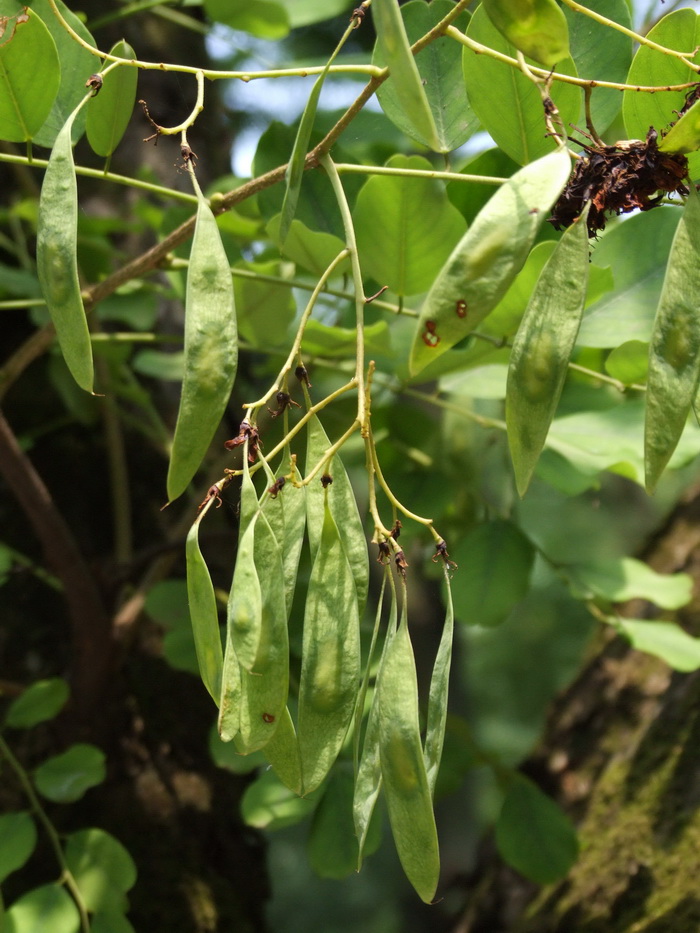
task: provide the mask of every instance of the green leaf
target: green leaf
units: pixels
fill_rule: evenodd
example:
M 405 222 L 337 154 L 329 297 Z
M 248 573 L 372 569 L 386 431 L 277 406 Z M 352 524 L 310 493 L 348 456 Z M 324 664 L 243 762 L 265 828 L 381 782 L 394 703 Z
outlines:
M 62 885 L 56 884 L 49 884 L 35 888 L 22 896 L 12 904 L 4 917 L 3 933 L 45 933 L 50 929 L 52 933 L 78 933 L 80 926 L 80 916 L 73 900 Z
M 596 596 L 617 603 L 637 598 L 646 600 L 664 609 L 679 609 L 691 600 L 693 583 L 691 577 L 686 573 L 666 574 L 659 574 L 646 564 L 630 557 L 624 557 L 615 559 L 609 558 L 598 563 L 589 563 L 567 568 L 576 587 L 586 599 Z
M 469 334 L 496 306 L 524 264 L 539 229 L 567 179 L 570 171 L 570 160 L 566 150 L 556 150 L 515 173 L 487 203 L 440 271 L 422 307 L 410 357 L 410 369 L 414 375 Z
M 288 33 L 290 28 L 289 18 L 284 5 L 266 0 L 246 0 L 245 4 L 232 4 L 227 0 L 204 0 L 204 9 L 210 19 L 228 26 L 233 29 L 247 32 L 259 38 L 272 40 L 284 38 Z
M 452 584 L 455 613 L 458 619 L 466 623 L 484 626 L 495 626 L 504 621 L 512 609 L 527 594 L 535 553 L 534 547 L 515 525 L 502 519 L 476 525 L 455 549 L 454 558 L 460 568 Z
M 302 341 L 302 350 L 308 356 L 320 356 L 330 358 L 344 358 L 355 353 L 357 345 L 357 328 L 344 328 L 324 324 L 311 318 L 307 323 Z M 386 321 L 381 320 L 364 327 L 364 342 L 366 352 L 391 355 L 390 338 L 390 329 Z
M 458 208 L 469 224 L 473 222 L 479 212 L 498 189 L 499 185 L 452 181 L 447 183 L 446 190 L 449 199 Z M 520 166 L 499 148 L 490 148 L 469 159 L 461 169 L 460 174 L 476 175 L 499 178 L 509 178 Z
M 211 208 L 200 193 L 187 279 L 185 334 L 185 372 L 167 480 L 167 491 L 170 502 L 183 493 L 194 476 L 213 438 L 229 399 L 237 368 L 237 331 L 233 284 L 229 264 Z
M 9 875 L 23 866 L 34 851 L 37 838 L 37 830 L 32 816 L 28 813 L 22 811 L 0 815 L 0 882 L 4 881 Z
M 380 753 L 382 778 L 392 832 L 401 864 L 410 882 L 425 903 L 432 902 L 437 886 L 440 866 L 437 834 L 420 733 L 416 671 L 404 607 L 401 623 L 388 648 L 378 685 Z
M 356 584 L 339 532 L 326 498 L 322 533 L 316 549 L 307 595 L 304 618 L 302 664 L 299 691 L 298 734 L 304 794 L 318 787 L 329 771 L 341 747 L 353 715 L 360 680 L 360 636 Z
M 636 340 L 629 340 L 610 352 L 605 361 L 605 370 L 609 375 L 627 385 L 642 383 L 646 382 L 648 371 L 649 349 L 648 343 Z
M 265 756 L 262 751 L 246 756 L 239 753 L 232 742 L 223 742 L 214 725 L 210 730 L 208 739 L 209 753 L 216 766 L 236 774 L 248 774 L 265 765 Z
M 660 131 L 675 119 L 674 111 L 680 110 L 684 103 L 686 91 L 656 91 L 652 94 L 628 90 L 623 93 L 623 117 L 627 133 L 630 138 L 645 139 L 650 125 Z M 627 84 L 660 87 L 694 82 L 698 75 L 683 60 L 641 44 L 635 55 L 627 77 Z M 700 19 L 692 9 L 681 9 L 664 16 L 647 35 L 648 39 L 666 48 L 686 52 L 695 52 L 700 44 Z M 700 61 L 700 53 L 687 60 L 696 64 Z
M 396 95 L 396 100 L 403 113 L 403 117 L 409 122 L 416 137 L 436 152 L 445 151 L 423 86 L 421 77 L 412 54 L 398 4 L 393 0 L 375 0 L 371 10 L 377 34 L 378 52 L 382 62 L 388 66 L 390 73 L 389 80 L 392 84 Z
M 450 566 L 445 564 L 446 617 L 432 673 L 429 694 L 424 754 L 428 785 L 433 797 L 441 761 L 446 728 L 450 673 L 454 632 L 454 613 L 450 582 Z
M 36 682 L 29 687 L 9 705 L 6 715 L 6 725 L 15 728 L 29 728 L 39 723 L 54 718 L 61 710 L 69 698 L 69 687 L 64 679 L 56 677 Z
M 134 928 L 122 912 L 107 912 L 101 911 L 96 913 L 91 917 L 90 924 L 91 933 L 135 933 Z
M 136 881 L 137 871 L 132 857 L 123 845 L 111 834 L 99 828 L 90 828 L 69 834 L 65 849 L 66 862 L 77 884 L 86 906 L 91 911 L 118 912 L 120 907 L 124 905 L 124 894 L 132 888 Z
M 73 38 L 56 16 L 49 0 L 31 0 L 30 5 L 33 11 L 39 14 L 52 36 L 56 46 L 60 63 L 60 86 L 48 116 L 34 136 L 33 143 L 48 148 L 53 147 L 58 134 L 70 115 L 85 95 L 85 82 L 95 68 L 96 58 Z M 96 47 L 95 40 L 81 18 L 69 9 L 62 0 L 55 0 L 58 9 L 64 19 L 77 34 L 91 46 Z M 73 121 L 72 140 L 74 145 L 84 133 L 86 118 L 85 110 L 81 110 Z
M 504 37 L 520 51 L 536 61 L 551 68 L 569 54 L 569 42 L 567 21 L 562 11 L 553 0 L 482 0 L 483 7 L 493 24 Z
M 40 128 L 49 114 L 60 83 L 60 64 L 54 40 L 37 12 L 24 10 L 9 20 L 6 27 L 9 36 L 0 47 L 0 125 L 3 139 L 13 142 L 23 142 L 31 139 Z
M 621 618 L 615 621 L 615 625 L 629 640 L 634 648 L 660 658 L 677 671 L 690 672 L 700 669 L 700 639 L 691 637 L 674 622 L 639 620 Z
M 450 37 L 441 37 L 422 49 L 414 58 L 436 129 L 442 152 L 449 152 L 461 146 L 478 128 L 479 122 L 471 109 L 461 75 L 461 48 Z M 413 0 L 402 5 L 400 10 L 409 43 L 418 41 L 445 17 L 454 6 L 449 0 L 434 0 L 429 4 L 421 0 Z M 377 92 L 378 100 L 389 119 L 407 135 L 430 147 L 430 139 L 419 132 L 405 111 L 397 84 L 390 80 L 381 85 Z M 464 12 L 451 24 L 464 31 L 469 21 L 469 14 Z M 383 66 L 385 62 L 377 45 L 373 59 L 374 64 Z
M 689 196 L 673 241 L 650 342 L 646 402 L 645 437 L 645 478 L 648 491 L 654 489 L 677 444 L 686 422 L 700 377 L 700 317 L 697 312 L 696 297 L 700 288 L 700 198 L 691 184 Z
M 82 798 L 87 790 L 101 783 L 105 777 L 105 754 L 93 745 L 83 744 L 75 744 L 61 754 L 53 756 L 37 767 L 34 776 L 37 789 L 44 797 L 55 802 L 73 802 Z
M 690 153 L 700 148 L 700 101 L 696 101 L 671 129 L 658 146 L 660 151 L 671 152 Z
M 449 203 L 443 184 L 430 179 L 382 175 L 370 178 L 359 193 L 353 216 L 361 265 L 364 272 L 399 295 L 423 294 L 430 286 L 435 276 L 435 269 L 442 267 L 456 244 L 465 233 L 466 225 L 458 210 Z M 386 165 L 393 168 L 430 171 L 433 166 L 423 157 L 396 155 Z
M 525 494 L 541 452 L 561 396 L 582 315 L 587 288 L 589 254 L 586 206 L 578 221 L 566 230 L 540 275 L 513 343 L 510 360 L 506 399 L 506 418 L 509 446 L 514 468 L 517 489 L 521 497 Z
M 625 83 L 632 56 L 632 40 L 621 32 L 564 5 L 562 9 L 568 23 L 571 53 L 579 75 L 587 76 L 595 75 L 597 79 L 617 83 Z M 620 112 L 621 106 L 620 92 L 616 89 L 595 87 L 591 96 L 591 112 L 592 122 L 599 134 L 607 129 Z M 632 26 L 630 8 L 626 0 L 586 0 L 586 8 L 616 22 L 629 30 Z
M 240 335 L 255 348 L 270 348 L 287 344 L 288 328 L 294 317 L 296 308 L 291 289 L 286 285 L 273 282 L 236 277 L 234 281 L 235 302 L 238 313 Z M 235 268 L 268 275 L 279 276 L 281 271 L 279 261 L 260 263 L 238 262 Z
M 241 801 L 241 814 L 245 823 L 258 829 L 275 830 L 294 825 L 306 818 L 314 809 L 316 802 L 313 798 L 300 797 L 283 785 L 273 771 L 266 771 L 248 786 Z
M 352 813 L 353 788 L 354 782 L 352 772 L 343 766 L 333 769 L 322 797 L 314 812 L 308 840 L 309 862 L 315 873 L 322 878 L 342 879 L 356 871 L 358 860 L 358 841 L 355 834 Z
M 517 775 L 508 788 L 501 812 L 496 825 L 496 840 L 500 854 L 514 868 L 526 877 L 539 884 L 549 884 L 565 876 L 578 857 L 578 842 L 574 828 L 559 807 L 535 785 L 521 775 Z
M 537 87 L 520 72 L 518 68 L 485 55 L 463 48 L 463 70 L 470 102 L 481 123 L 500 148 L 519 164 L 523 165 L 552 151 L 556 144 L 547 134 L 541 95 Z M 476 10 L 467 30 L 468 37 L 514 59 L 516 50 L 493 26 L 482 6 Z M 554 81 L 551 95 L 560 113 L 564 126 L 577 123 L 581 106 L 581 91 L 575 86 Z M 567 58 L 560 62 L 557 72 L 577 76 L 576 68 L 572 60 Z
M 324 0 L 323 4 L 319 5 L 318 0 L 277 0 L 278 5 L 282 6 L 287 12 L 291 29 L 324 21 L 341 14 L 347 13 L 349 8 L 346 0 Z
M 40 196 L 37 235 L 37 270 L 43 293 L 64 359 L 77 384 L 88 392 L 92 392 L 94 374 L 91 341 L 81 294 L 77 263 L 77 237 L 78 203 L 71 137 L 71 129 L 78 110 L 72 112 L 57 136 L 45 174 Z
M 109 157 L 116 148 L 123 136 L 134 108 L 138 78 L 138 69 L 130 66 L 117 66 L 104 79 L 102 89 L 88 102 L 86 127 L 88 140 L 95 153 L 104 157 Z M 110 54 L 123 59 L 136 59 L 136 53 L 126 41 L 121 40 L 111 48 Z M 102 70 L 110 64 L 107 59 Z
M 362 614 L 366 603 L 369 581 L 369 566 L 367 542 L 362 521 L 360 517 L 353 489 L 342 461 L 337 453 L 322 469 L 331 476 L 333 481 L 326 493 L 318 476 L 307 488 L 306 497 L 308 534 L 311 556 L 315 560 L 325 522 L 325 509 L 328 504 L 342 541 L 344 551 L 351 568 L 357 593 L 358 613 Z M 306 472 L 314 468 L 331 444 L 318 418 L 314 415 L 307 424 Z
M 604 235 L 592 254 L 592 261 L 595 266 L 610 267 L 614 277 L 614 288 L 586 310 L 578 335 L 578 345 L 588 347 L 615 347 L 628 340 L 649 341 L 666 267 L 668 254 L 681 214 L 679 209 L 668 207 L 638 214 L 610 228 Z M 630 242 L 634 243 L 634 250 L 629 249 Z
M 220 701 L 223 658 L 216 597 L 208 568 L 200 550 L 198 536 L 200 522 L 197 518 L 188 532 L 186 543 L 186 556 L 188 596 L 193 633 L 200 673 L 203 683 L 216 703 Z
M 318 276 L 322 275 L 345 247 L 344 241 L 330 233 L 319 232 L 309 229 L 300 219 L 294 219 L 281 249 L 282 253 L 296 264 Z M 268 222 L 266 230 L 275 242 L 280 240 L 280 225 L 281 215 L 276 215 Z M 349 270 L 349 258 L 337 266 L 335 272 L 340 275 Z

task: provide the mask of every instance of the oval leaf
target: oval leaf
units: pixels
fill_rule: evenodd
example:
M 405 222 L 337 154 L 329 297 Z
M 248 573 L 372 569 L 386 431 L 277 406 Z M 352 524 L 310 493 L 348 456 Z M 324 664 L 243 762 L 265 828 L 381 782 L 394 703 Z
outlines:
M 185 334 L 185 373 L 167 480 L 168 499 L 173 500 L 184 492 L 197 470 L 213 438 L 229 399 L 237 368 L 237 333 L 233 286 L 230 268 L 214 216 L 206 200 L 200 194 L 187 280 Z
M 314 813 L 308 841 L 309 861 L 315 873 L 322 878 L 342 879 L 356 871 L 358 860 L 358 841 L 355 835 L 352 814 L 353 786 L 353 774 L 346 767 L 336 767 L 332 772 L 322 797 Z
M 77 744 L 72 746 L 63 753 L 49 758 L 36 769 L 34 776 L 37 789 L 44 797 L 55 802 L 72 802 L 80 799 L 88 789 L 101 783 L 105 777 L 105 754 L 93 745 Z
M 459 211 L 449 201 L 442 183 L 424 178 L 379 176 L 369 179 L 359 193 L 353 215 L 362 270 L 399 295 L 421 294 L 429 288 L 434 278 L 435 270 L 443 265 L 455 245 L 466 231 L 466 224 Z M 420 156 L 407 157 L 397 154 L 386 163 L 390 167 L 431 171 L 432 165 Z
M 316 805 L 316 800 L 300 797 L 283 785 L 272 771 L 266 771 L 248 786 L 241 801 L 241 814 L 245 823 L 259 829 L 274 830 L 297 824 L 307 817 Z
M 6 716 L 6 724 L 14 728 L 29 728 L 41 722 L 54 718 L 61 710 L 69 698 L 69 686 L 63 678 L 51 678 L 34 683 L 10 704 Z
M 496 827 L 496 840 L 501 856 L 514 868 L 526 877 L 540 884 L 549 884 L 565 876 L 576 860 L 578 853 L 578 842 L 575 829 L 559 807 L 530 781 L 518 775 L 509 786 Z
M 570 169 L 570 160 L 566 150 L 560 149 L 545 156 L 515 173 L 486 204 L 442 268 L 423 305 L 415 334 L 410 360 L 411 373 L 416 374 L 470 333 L 498 303 L 524 264 L 538 231 L 548 212 L 566 182 Z
M 691 672 L 700 668 L 700 640 L 689 635 L 675 623 L 669 622 L 626 619 L 619 619 L 615 625 L 629 640 L 634 648 L 660 658 L 673 668 L 683 672 Z
M 91 911 L 115 911 L 124 903 L 124 894 L 132 888 L 136 881 L 137 873 L 133 859 L 127 850 L 114 836 L 99 828 L 91 828 L 69 834 L 65 850 L 66 863 L 77 884 L 87 908 Z
M 12 904 L 4 918 L 3 933 L 44 933 L 50 927 L 52 933 L 77 933 L 81 926 L 79 913 L 73 900 L 62 885 L 56 884 L 48 884 L 31 890 Z
M 119 66 L 110 71 L 104 79 L 102 88 L 88 103 L 86 128 L 88 140 L 95 153 L 104 157 L 110 156 L 122 139 L 132 113 L 136 96 L 138 76 L 138 69 L 130 66 Z M 110 54 L 123 59 L 136 59 L 136 54 L 127 41 L 121 40 L 112 47 Z M 104 67 L 111 63 L 107 60 Z
M 49 31 L 38 13 L 23 7 L 17 15 L 8 17 L 0 51 L 0 123 L 3 139 L 13 142 L 29 141 L 41 127 L 48 116 L 59 88 L 61 68 L 55 43 Z
M 517 67 L 465 48 L 463 52 L 463 71 L 470 103 L 483 126 L 501 149 L 517 162 L 523 165 L 551 151 L 555 144 L 547 134 L 541 95 L 535 84 L 526 78 Z M 516 50 L 493 26 L 482 7 L 476 10 L 467 30 L 469 38 L 512 58 L 516 57 Z M 551 93 L 565 127 L 578 122 L 581 106 L 581 89 L 555 80 Z M 557 69 L 560 73 L 576 76 L 576 67 L 571 59 L 564 59 Z
M 36 826 L 30 814 L 26 812 L 14 812 L 0 815 L 0 881 L 4 881 L 10 874 L 23 866 L 34 850 L 37 838 Z
M 588 232 L 586 227 L 587 205 L 578 221 L 566 230 L 540 275 L 513 343 L 510 360 L 506 396 L 506 419 L 509 444 L 519 495 L 525 494 L 541 452 L 561 395 L 582 316 L 587 289 L 589 259 Z

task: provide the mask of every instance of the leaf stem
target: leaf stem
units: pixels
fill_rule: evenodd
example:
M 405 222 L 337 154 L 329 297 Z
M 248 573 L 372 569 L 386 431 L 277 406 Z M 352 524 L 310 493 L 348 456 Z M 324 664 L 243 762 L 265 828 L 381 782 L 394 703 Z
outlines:
M 493 176 L 473 175 L 447 171 L 393 168 L 389 166 L 381 166 L 363 165 L 348 163 L 335 163 L 335 167 L 339 174 L 386 175 L 390 176 L 423 178 L 462 182 L 480 183 L 497 186 L 505 183 L 509 179 Z
M 58 834 L 42 805 L 27 773 L 8 745 L 4 737 L 0 733 L 0 753 L 14 772 L 21 786 L 31 805 L 33 811 L 42 825 L 47 835 L 57 861 L 61 869 L 61 880 L 69 890 L 75 902 L 80 918 L 81 930 L 85 933 L 89 933 L 90 927 L 87 908 L 77 883 L 67 864 Z

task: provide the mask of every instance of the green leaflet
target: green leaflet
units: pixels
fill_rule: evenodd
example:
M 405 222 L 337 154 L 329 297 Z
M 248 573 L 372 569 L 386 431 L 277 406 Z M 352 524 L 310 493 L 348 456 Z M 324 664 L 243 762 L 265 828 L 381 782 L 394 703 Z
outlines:
M 23 866 L 29 858 L 34 850 L 37 839 L 36 825 L 30 813 L 23 811 L 19 812 L 10 812 L 0 815 L 0 881 L 4 881 L 10 874 Z
M 420 51 L 414 58 L 439 138 L 441 152 L 449 152 L 462 145 L 478 128 L 479 122 L 468 101 L 464 83 L 461 78 L 461 63 L 462 55 L 460 45 L 444 35 Z M 409 43 L 418 41 L 454 9 L 451 0 L 434 0 L 429 4 L 422 0 L 412 0 L 401 5 L 400 10 Z M 400 130 L 428 147 L 430 141 L 421 135 L 403 108 L 396 83 L 389 80 L 378 88 L 377 97 L 386 115 Z M 466 31 L 470 14 L 463 11 L 451 25 Z M 373 64 L 383 66 L 385 62 L 377 44 L 373 56 Z
M 630 138 L 644 139 L 651 125 L 660 131 L 675 119 L 674 110 L 679 110 L 684 102 L 686 91 L 657 91 L 651 94 L 628 90 L 623 92 L 623 117 L 626 131 Z M 680 59 L 644 45 L 638 48 L 629 70 L 626 84 L 662 87 L 692 82 L 697 79 L 697 73 Z M 664 16 L 648 34 L 648 39 L 664 47 L 678 51 L 693 52 L 700 43 L 700 18 L 692 9 L 681 9 Z M 700 55 L 696 55 L 690 61 L 699 62 Z
M 318 477 L 306 489 L 307 524 L 310 549 L 313 561 L 318 550 L 327 502 L 340 535 L 347 559 L 351 566 L 356 588 L 359 613 L 363 612 L 367 597 L 369 573 L 367 542 L 351 484 L 340 458 L 337 453 L 323 469 L 334 479 L 326 494 Z M 306 471 L 312 469 L 319 461 L 331 444 L 318 418 L 314 415 L 307 424 L 307 440 Z
M 700 640 L 689 635 L 675 623 L 669 622 L 620 618 L 613 623 L 629 640 L 635 649 L 646 652 L 660 658 L 675 669 L 684 672 L 690 672 L 700 668 Z
M 299 692 L 298 732 L 304 794 L 313 791 L 324 779 L 336 758 L 352 719 L 358 692 L 360 676 L 360 634 L 355 582 L 335 521 L 327 503 L 325 508 L 321 538 L 316 551 L 307 595 L 304 620 L 302 664 Z
M 237 367 L 237 332 L 232 279 L 228 261 L 214 216 L 206 200 L 198 190 L 199 201 L 187 279 L 184 353 L 185 357 L 185 372 L 167 479 L 167 494 L 171 501 L 184 492 L 197 470 L 213 438 L 229 399 Z
M 659 150 L 669 152 L 690 153 L 700 148 L 700 101 L 696 101 L 671 129 L 659 144 Z
M 377 609 L 377 615 L 365 674 L 356 709 L 354 732 L 356 747 L 355 752 L 357 761 L 353 799 L 353 815 L 355 830 L 359 845 L 357 870 L 359 871 L 365 851 L 368 832 L 381 787 L 381 766 L 379 754 L 379 731 L 378 708 L 376 685 L 363 740 L 361 755 L 359 753 L 359 745 L 361 721 L 363 715 L 366 691 L 383 600 L 383 589 Z M 396 631 L 397 617 L 396 595 L 392 585 L 392 600 L 386 635 L 377 673 L 377 684 L 380 677 L 389 645 Z M 388 570 L 385 574 L 383 587 L 387 578 Z
M 383 785 L 393 836 L 402 866 L 409 880 L 423 901 L 430 904 L 436 891 L 440 866 L 437 834 L 420 732 L 417 685 L 414 657 L 409 635 L 404 602 L 401 623 L 388 648 L 378 685 L 380 761 Z
M 448 695 L 454 631 L 454 616 L 449 573 L 449 565 L 445 565 L 446 609 L 446 618 L 431 678 L 427 715 L 427 722 L 424 749 L 424 755 L 428 785 L 432 797 L 434 793 L 442 755 L 447 717 Z
M 700 199 L 692 186 L 672 244 L 658 308 L 654 322 L 649 352 L 649 367 L 647 389 L 644 446 L 645 450 L 645 477 L 647 489 L 653 491 L 679 440 L 695 395 L 700 373 L 700 318 L 697 312 L 696 297 L 700 288 Z
M 464 77 L 470 102 L 483 127 L 506 154 L 522 166 L 555 149 L 555 142 L 548 137 L 541 96 L 536 86 L 517 67 L 464 47 L 462 60 Z M 516 58 L 516 50 L 492 24 L 483 7 L 478 7 L 467 29 L 467 37 L 511 58 Z M 564 125 L 578 123 L 582 100 L 580 88 L 554 80 L 551 93 Z M 572 59 L 566 58 L 557 67 L 557 72 L 577 76 L 577 69 Z
M 55 43 L 48 29 L 38 14 L 20 7 L 20 11 L 8 21 L 6 28 L 8 36 L 0 46 L 0 122 L 3 139 L 14 142 L 23 142 L 31 139 L 42 126 L 50 111 L 59 88 L 61 70 Z
M 108 158 L 116 148 L 123 136 L 132 113 L 136 96 L 138 77 L 138 70 L 134 67 L 120 65 L 106 76 L 101 90 L 88 103 L 86 128 L 88 140 L 95 153 Z M 131 46 L 124 40 L 120 40 L 110 49 L 110 54 L 123 59 L 136 59 L 136 54 Z M 107 59 L 104 67 L 108 66 Z
M 436 269 L 443 265 L 455 245 L 466 232 L 466 224 L 460 213 L 448 200 L 444 185 L 435 180 L 424 178 L 378 176 L 368 179 L 359 194 L 353 214 L 361 265 L 364 272 L 399 295 L 423 294 L 432 283 Z M 431 165 L 424 157 L 395 155 L 386 164 L 396 168 L 431 170 Z
M 416 374 L 470 333 L 487 315 L 503 296 L 525 261 L 540 227 L 565 183 L 570 169 L 570 159 L 565 149 L 559 149 L 518 170 L 487 202 L 438 275 L 423 305 L 414 338 L 410 359 L 411 374 Z
M 45 174 L 40 197 L 37 236 L 37 273 L 62 353 L 69 369 L 78 385 L 88 392 L 92 392 L 94 375 L 91 342 L 81 294 L 77 263 L 77 227 L 78 205 L 71 137 L 72 124 L 79 110 L 88 100 L 87 95 L 72 113 L 57 136 Z
M 589 208 L 588 204 L 578 221 L 566 230 L 540 275 L 513 343 L 508 374 L 506 401 L 506 419 L 509 444 L 519 495 L 525 494 L 544 444 L 562 392 L 583 312 L 588 280 L 589 253 L 586 219 Z
M 553 0 L 482 0 L 484 9 L 495 26 L 514 46 L 526 55 L 548 67 L 552 67 L 563 58 L 569 55 L 568 27 L 566 18 L 561 10 Z
M 390 72 L 389 80 L 393 83 L 396 97 L 406 119 L 413 128 L 417 137 L 436 152 L 444 151 L 417 67 L 411 51 L 398 4 L 393 0 L 375 0 L 372 9 L 379 51 Z
M 559 807 L 533 783 L 521 775 L 516 775 L 510 783 L 496 827 L 496 840 L 501 856 L 513 867 L 528 878 L 542 885 L 551 883 L 565 876 L 577 858 L 578 852 L 578 843 L 575 829 Z
M 188 533 L 186 543 L 187 586 L 191 620 L 200 673 L 203 683 L 216 703 L 220 703 L 223 656 L 215 593 L 208 569 L 200 550 L 198 536 L 201 515 L 195 520 Z

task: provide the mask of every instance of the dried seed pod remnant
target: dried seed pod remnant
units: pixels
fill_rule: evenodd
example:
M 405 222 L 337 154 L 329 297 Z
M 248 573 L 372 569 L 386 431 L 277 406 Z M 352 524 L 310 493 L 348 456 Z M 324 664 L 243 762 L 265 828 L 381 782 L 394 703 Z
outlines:
M 263 445 L 260 440 L 258 428 L 246 421 L 240 424 L 239 433 L 236 437 L 224 442 L 224 447 L 228 450 L 232 450 L 248 441 L 249 445 L 248 450 L 248 459 L 251 464 L 256 462 L 259 452 L 259 447 Z
M 591 202 L 587 225 L 589 236 L 593 237 L 606 225 L 606 213 L 627 213 L 635 209 L 649 210 L 660 202 L 665 192 L 689 193 L 682 181 L 687 175 L 688 165 L 686 157 L 680 153 L 661 152 L 658 148 L 656 130 L 651 126 L 645 141 L 636 140 L 622 141 L 609 146 L 582 144 L 586 154 L 577 161 L 572 174 L 553 210 L 549 221 L 558 230 L 568 227 L 579 217 L 587 201 Z

